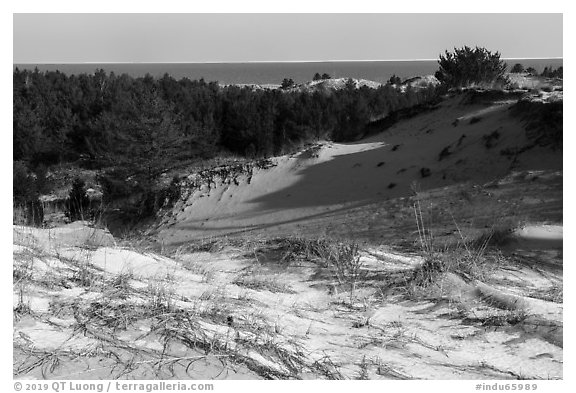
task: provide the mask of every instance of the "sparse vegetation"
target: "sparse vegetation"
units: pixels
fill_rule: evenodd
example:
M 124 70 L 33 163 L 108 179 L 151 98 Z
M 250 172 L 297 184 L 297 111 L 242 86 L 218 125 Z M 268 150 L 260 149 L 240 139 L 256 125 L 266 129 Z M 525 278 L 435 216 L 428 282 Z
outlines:
M 276 278 L 272 277 L 269 275 L 259 275 L 252 272 L 251 273 L 245 274 L 233 281 L 233 284 L 250 289 L 254 290 L 261 291 L 267 290 L 273 293 L 287 293 L 291 294 L 296 293 L 288 284 L 282 283 Z
M 542 289 L 536 289 L 530 292 L 529 297 L 535 298 L 556 303 L 563 303 L 563 287 L 560 285 L 553 285 L 548 288 Z
M 422 263 L 412 271 L 406 282 L 409 291 L 414 294 L 438 282 L 448 273 L 457 275 L 466 281 L 475 280 L 487 280 L 492 272 L 505 263 L 504 257 L 497 251 L 488 250 L 488 246 L 500 246 L 509 241 L 511 231 L 507 229 L 493 228 L 474 239 L 467 239 L 461 232 L 456 222 L 454 222 L 461 240 L 455 245 L 436 244 L 433 233 L 426 226 L 419 198 L 417 197 L 413 208 L 417 226 L 420 247 L 424 255 Z
M 381 110 L 401 107 L 414 100 L 409 83 L 396 91 L 392 79 L 380 89 L 357 88 L 351 78 L 342 90 L 305 93 L 291 88 L 264 90 L 184 80 L 119 77 L 102 73 L 69 80 L 65 75 L 15 72 L 15 151 L 20 156 L 14 167 L 15 205 L 36 217 L 26 223 L 42 225 L 42 212 L 35 209 L 55 172 L 39 164 L 50 161 L 54 169 L 69 161 L 70 174 L 64 183 L 70 219 L 83 220 L 92 215 L 89 197 L 94 195 L 94 182 L 100 183 L 109 211 L 124 211 L 140 222 L 163 206 L 173 209 L 162 223 L 131 234 L 118 243 L 105 231 L 80 222 L 65 228 L 14 227 L 13 284 L 14 374 L 15 378 L 223 379 L 227 378 L 310 379 L 428 378 L 431 372 L 443 377 L 500 378 L 562 378 L 562 252 L 551 239 L 542 250 L 525 247 L 531 229 L 519 223 L 561 219 L 561 172 L 519 170 L 502 178 L 501 168 L 515 165 L 517 156 L 538 146 L 558 148 L 558 106 L 520 102 L 509 111 L 526 125 L 528 146 L 511 146 L 511 135 L 518 136 L 518 124 L 493 126 L 521 92 L 441 90 L 460 107 L 451 114 L 443 103 L 439 112 L 398 127 L 372 152 L 361 146 L 319 142 L 281 158 L 253 160 L 282 152 L 311 137 L 350 141 L 362 134 L 367 121 L 379 129 L 434 107 L 392 112 L 380 123 Z M 372 181 L 345 183 L 359 192 L 346 203 L 311 199 L 310 209 L 287 218 L 272 212 L 270 222 L 260 225 L 268 210 L 248 211 L 258 219 L 245 226 L 208 214 L 235 215 L 233 199 L 267 176 L 255 173 L 276 166 L 272 175 L 332 164 L 325 153 L 331 148 L 348 172 L 378 175 L 376 188 Z M 482 49 L 465 49 L 442 60 L 459 63 L 445 75 L 444 87 L 487 86 L 500 65 L 499 56 Z M 500 176 L 486 184 L 492 165 L 478 177 L 469 177 L 474 160 L 485 163 L 504 140 L 508 147 L 499 152 L 515 158 L 493 171 Z M 227 148 L 244 157 L 234 165 L 211 166 Z M 301 194 L 283 190 L 280 198 L 270 198 L 284 207 L 301 202 Z M 455 72 L 472 66 L 476 58 L 481 81 L 457 78 Z M 206 159 L 205 168 L 191 176 L 178 172 L 187 164 Z M 479 359 L 501 358 L 519 361 L 506 368 Z M 415 139 L 431 140 L 432 150 L 413 150 Z M 495 111 L 476 112 L 479 106 L 503 100 Z M 449 125 L 457 115 L 461 121 L 468 137 Z M 99 172 L 88 177 L 75 174 L 80 165 Z M 177 232 L 191 229 L 201 234 L 189 241 Z M 29 106 L 33 101 L 52 102 L 49 109 Z M 131 147 L 122 159 L 119 142 Z M 264 194 L 274 196 L 275 182 Z M 68 91 L 78 92 L 68 103 Z M 330 78 L 316 73 L 313 80 Z M 257 193 L 250 203 L 262 202 Z M 416 178 L 426 178 L 420 188 Z

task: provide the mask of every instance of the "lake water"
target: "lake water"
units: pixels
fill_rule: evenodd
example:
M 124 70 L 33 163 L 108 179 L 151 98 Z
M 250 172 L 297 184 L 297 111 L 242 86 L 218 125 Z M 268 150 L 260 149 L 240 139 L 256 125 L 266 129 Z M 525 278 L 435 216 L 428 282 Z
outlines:
M 149 74 L 155 77 L 160 77 L 166 73 L 177 79 L 186 77 L 190 79 L 198 79 L 203 78 L 207 81 L 215 81 L 225 84 L 253 83 L 258 84 L 280 84 L 283 78 L 292 78 L 295 82 L 300 83 L 311 80 L 316 72 L 330 74 L 333 78 L 346 77 L 366 79 L 381 82 L 386 81 L 394 74 L 402 78 L 433 74 L 438 68 L 437 60 L 422 60 L 420 61 L 380 61 L 328 62 L 295 62 L 273 63 L 150 63 L 62 64 L 14 64 L 12 68 L 27 69 L 33 70 L 36 66 L 40 71 L 48 70 L 52 71 L 57 70 L 67 74 L 94 73 L 95 70 L 100 69 L 118 74 L 126 73 L 135 77 L 143 76 Z M 563 59 L 506 59 L 507 64 L 521 63 L 526 67 L 533 67 L 540 72 L 547 66 L 557 67 L 563 65 Z

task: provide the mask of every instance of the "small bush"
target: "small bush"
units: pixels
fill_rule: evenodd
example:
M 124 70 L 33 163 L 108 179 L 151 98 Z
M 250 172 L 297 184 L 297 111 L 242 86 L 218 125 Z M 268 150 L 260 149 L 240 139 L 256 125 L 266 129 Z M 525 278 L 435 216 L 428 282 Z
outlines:
M 89 209 L 90 201 L 86 193 L 85 183 L 81 178 L 76 178 L 73 182 L 71 192 L 70 190 L 69 196 L 67 210 L 68 208 L 68 216 L 71 221 L 82 220 L 90 216 L 88 213 Z
M 402 82 L 401 78 L 395 75 L 395 74 L 393 75 L 392 75 L 388 81 L 389 84 L 394 85 L 400 85 Z
M 440 274 L 447 272 L 448 268 L 444 260 L 437 257 L 430 257 L 425 260 L 421 265 L 414 269 L 412 273 L 411 282 L 418 286 L 426 287 L 428 285 L 436 281 L 436 277 Z
M 313 81 L 323 80 L 330 79 L 331 79 L 331 76 L 329 74 L 325 73 L 324 72 L 321 76 L 319 73 L 315 73 L 314 78 L 313 76 Z
M 436 282 L 447 273 L 453 273 L 467 280 L 477 279 L 478 280 L 486 280 L 494 270 L 501 264 L 503 260 L 501 255 L 497 253 L 485 253 L 486 243 L 475 248 L 461 245 L 452 250 L 448 249 L 436 252 L 428 253 L 425 258 L 423 263 L 413 270 L 407 280 L 412 284 L 421 288 L 425 288 Z
M 517 63 L 511 68 L 510 72 L 513 73 L 522 73 L 526 70 L 524 70 L 524 66 L 521 63 Z
M 281 88 L 283 89 L 287 89 L 292 87 L 295 85 L 294 81 L 290 78 L 284 78 L 281 84 Z
M 362 269 L 362 263 L 360 259 L 360 251 L 358 243 L 348 243 L 331 241 L 324 239 L 284 238 L 273 239 L 267 240 L 265 244 L 266 248 L 273 247 L 282 254 L 281 261 L 288 262 L 302 258 L 308 260 L 313 261 L 319 265 L 330 270 L 340 285 L 346 284 L 350 286 L 350 298 L 353 299 L 356 285 L 363 274 Z M 253 285 L 253 282 L 243 280 L 239 285 L 247 286 L 247 283 Z M 264 251 L 262 247 L 256 251 Z M 259 282 L 258 285 L 266 285 Z

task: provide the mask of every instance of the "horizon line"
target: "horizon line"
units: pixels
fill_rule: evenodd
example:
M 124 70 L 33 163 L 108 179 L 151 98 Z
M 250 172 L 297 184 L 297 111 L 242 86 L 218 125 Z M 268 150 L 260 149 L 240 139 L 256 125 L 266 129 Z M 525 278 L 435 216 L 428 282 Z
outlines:
M 93 64 L 175 64 L 248 64 L 271 63 L 325 63 L 348 62 L 390 62 L 413 61 L 437 61 L 439 58 L 430 58 L 426 59 L 387 59 L 381 60 L 377 59 L 361 60 L 275 60 L 251 61 L 169 61 L 165 62 L 157 61 L 151 62 L 123 61 L 117 62 L 107 61 L 67 62 L 13 62 L 13 65 L 77 65 L 84 64 L 88 65 Z M 513 57 L 501 58 L 501 60 L 534 60 L 563 59 L 563 55 L 559 57 Z

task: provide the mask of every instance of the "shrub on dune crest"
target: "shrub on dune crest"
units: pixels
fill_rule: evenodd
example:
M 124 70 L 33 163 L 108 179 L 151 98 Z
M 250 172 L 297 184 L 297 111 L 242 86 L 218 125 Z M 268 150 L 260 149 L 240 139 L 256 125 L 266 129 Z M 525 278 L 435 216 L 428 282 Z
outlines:
M 491 85 L 499 81 L 503 81 L 507 66 L 504 61 L 500 60 L 500 52 L 493 53 L 485 48 L 476 47 L 473 49 L 467 46 L 459 49 L 455 47 L 453 53 L 445 51 L 445 55 L 441 55 L 438 61 L 439 69 L 435 74 L 436 78 L 445 85 L 449 87 L 466 87 L 474 85 Z

